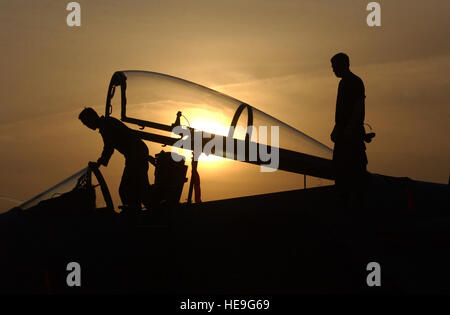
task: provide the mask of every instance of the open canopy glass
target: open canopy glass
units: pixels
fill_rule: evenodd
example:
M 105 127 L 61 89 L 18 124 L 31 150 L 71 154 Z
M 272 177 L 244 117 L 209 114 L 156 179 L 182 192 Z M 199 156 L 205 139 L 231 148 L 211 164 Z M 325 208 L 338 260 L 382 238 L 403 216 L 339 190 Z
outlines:
M 330 160 L 333 152 L 330 148 L 302 132 L 263 112 L 252 106 L 226 95 L 208 88 L 182 79 L 159 73 L 140 71 L 119 71 L 113 75 L 108 91 L 106 110 L 106 115 L 111 115 L 119 118 L 123 121 L 144 128 L 153 128 L 148 132 L 141 132 L 142 138 L 152 141 L 170 145 L 174 143 L 155 135 L 165 135 L 173 138 L 172 129 L 178 122 L 174 124 L 177 112 L 183 113 L 180 120 L 181 124 L 196 130 L 210 133 L 214 136 L 223 137 L 223 142 L 230 138 L 238 143 L 248 141 L 268 146 L 269 151 L 273 148 L 279 148 L 279 168 L 286 171 L 332 179 Z M 226 152 L 216 151 L 215 155 L 224 156 Z M 228 151 L 226 145 L 223 151 Z
M 87 208 L 108 208 L 113 209 L 114 207 L 107 185 L 102 175 L 98 169 L 93 169 L 86 167 L 46 190 L 23 203 L 17 207 L 26 210 L 42 204 L 46 205 L 46 202 L 53 202 L 59 206 L 63 210 L 71 204 L 78 203 L 80 210 Z M 94 173 L 94 178 L 92 178 L 92 173 Z

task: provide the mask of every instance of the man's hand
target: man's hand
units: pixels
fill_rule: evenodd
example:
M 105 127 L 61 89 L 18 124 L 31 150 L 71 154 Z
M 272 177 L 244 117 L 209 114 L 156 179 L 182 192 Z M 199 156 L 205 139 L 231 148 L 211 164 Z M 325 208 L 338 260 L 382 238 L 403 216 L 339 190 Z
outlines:
M 97 162 L 90 161 L 88 164 L 88 165 L 91 169 L 95 169 L 99 168 L 100 164 Z

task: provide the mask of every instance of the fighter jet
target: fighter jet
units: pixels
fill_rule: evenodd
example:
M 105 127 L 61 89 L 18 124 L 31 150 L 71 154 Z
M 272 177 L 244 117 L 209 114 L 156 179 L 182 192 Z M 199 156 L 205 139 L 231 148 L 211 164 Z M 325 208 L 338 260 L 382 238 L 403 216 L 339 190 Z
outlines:
M 134 218 L 122 217 L 113 203 L 108 186 L 99 169 L 84 168 L 60 183 L 0 216 L 0 229 L 6 255 L 2 262 L 1 292 L 34 293 L 131 293 L 223 294 L 400 293 L 450 293 L 450 275 L 447 266 L 450 261 L 447 248 L 449 239 L 449 185 L 424 182 L 370 173 L 363 207 L 355 213 L 339 207 L 331 160 L 333 150 L 305 133 L 248 104 L 204 86 L 165 74 L 143 71 L 118 71 L 113 74 L 108 88 L 104 115 L 115 117 L 132 127 L 141 139 L 165 147 L 148 161 L 155 166 L 155 181 L 153 187 L 153 209 L 148 209 Z M 198 174 L 202 155 L 212 155 L 239 163 L 256 165 L 267 171 L 278 170 L 297 174 L 330 181 L 330 185 L 274 193 L 202 202 Z M 85 271 L 81 287 L 68 287 L 66 264 L 76 260 Z M 369 265 L 374 261 L 382 271 L 381 286 L 368 284 Z M 179 201 L 184 190 L 188 191 L 186 202 Z

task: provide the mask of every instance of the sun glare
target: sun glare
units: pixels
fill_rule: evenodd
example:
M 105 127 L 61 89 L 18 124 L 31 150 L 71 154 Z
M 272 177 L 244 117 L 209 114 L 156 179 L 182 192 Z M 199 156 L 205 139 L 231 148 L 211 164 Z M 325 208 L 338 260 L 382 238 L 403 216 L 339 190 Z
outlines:
M 207 132 L 211 134 L 226 136 L 229 128 L 227 124 L 226 120 L 221 113 L 215 113 L 215 114 L 201 109 L 197 109 L 192 111 L 190 116 L 190 127 L 191 127 L 197 130 Z M 202 153 L 199 158 L 199 162 L 208 162 L 203 166 L 212 167 L 217 167 L 221 166 L 224 161 L 224 158 L 210 154 L 211 155 L 206 155 Z M 186 161 L 190 161 L 192 157 L 192 152 L 187 150 L 182 150 L 174 148 L 177 153 L 186 157 Z

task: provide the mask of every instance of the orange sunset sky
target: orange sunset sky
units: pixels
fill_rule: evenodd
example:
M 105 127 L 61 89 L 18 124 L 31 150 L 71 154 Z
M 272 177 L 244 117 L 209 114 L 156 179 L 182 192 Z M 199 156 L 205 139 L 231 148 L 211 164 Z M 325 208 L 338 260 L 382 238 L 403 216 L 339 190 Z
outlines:
M 346 52 L 350 57 L 352 71 L 363 79 L 366 87 L 366 120 L 377 134 L 374 142 L 368 145 L 369 171 L 392 176 L 406 176 L 418 180 L 447 183 L 449 179 L 450 143 L 450 53 L 449 0 L 412 0 L 380 1 L 382 27 L 369 27 L 366 23 L 368 1 L 291 0 L 219 1 L 81 0 L 81 27 L 69 27 L 66 23 L 68 1 L 54 0 L 0 0 L 1 79 L 0 144 L 0 212 L 14 206 L 7 198 L 24 201 L 86 166 L 88 161 L 98 159 L 102 146 L 101 135 L 82 126 L 77 117 L 83 106 L 91 106 L 103 113 L 108 83 L 111 76 L 117 70 L 145 70 L 165 73 L 204 85 L 239 99 L 275 117 L 332 147 L 329 135 L 333 127 L 338 80 L 332 73 L 329 59 L 337 52 Z M 210 200 L 299 188 L 303 188 L 303 176 L 279 172 L 262 174 L 257 167 L 240 165 L 236 162 L 226 162 L 220 167 L 205 163 L 199 165 L 204 200 Z M 123 158 L 117 152 L 104 173 L 112 192 L 116 193 L 123 166 Z M 153 153 L 162 149 L 159 145 L 148 144 Z

